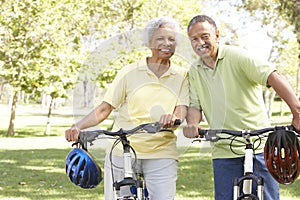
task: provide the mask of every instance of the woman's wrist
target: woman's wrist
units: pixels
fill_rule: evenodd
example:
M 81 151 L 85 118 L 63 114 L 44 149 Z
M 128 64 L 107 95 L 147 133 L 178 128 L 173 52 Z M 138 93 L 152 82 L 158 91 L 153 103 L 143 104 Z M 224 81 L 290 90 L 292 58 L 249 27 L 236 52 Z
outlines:
M 79 133 L 81 129 L 80 129 L 76 123 L 72 125 L 71 128 L 76 129 L 77 132 Z

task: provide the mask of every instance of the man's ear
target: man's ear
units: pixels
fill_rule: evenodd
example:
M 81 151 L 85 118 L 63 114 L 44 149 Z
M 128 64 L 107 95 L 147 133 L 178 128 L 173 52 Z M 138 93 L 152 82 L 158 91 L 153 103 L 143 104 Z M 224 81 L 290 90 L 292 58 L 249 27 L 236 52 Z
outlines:
M 220 34 L 219 30 L 216 30 L 216 38 L 218 41 Z

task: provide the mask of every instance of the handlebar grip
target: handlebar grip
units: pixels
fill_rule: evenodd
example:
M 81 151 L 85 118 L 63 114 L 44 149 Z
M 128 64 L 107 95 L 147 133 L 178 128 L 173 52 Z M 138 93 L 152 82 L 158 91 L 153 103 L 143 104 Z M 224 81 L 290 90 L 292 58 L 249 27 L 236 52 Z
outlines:
M 174 125 L 179 125 L 183 122 L 179 119 L 176 119 L 174 123 Z
M 207 130 L 202 129 L 198 129 L 199 136 L 200 135 L 205 135 L 207 132 Z
M 289 125 L 288 127 L 287 125 L 288 130 L 295 131 L 296 131 L 295 127 L 293 125 Z

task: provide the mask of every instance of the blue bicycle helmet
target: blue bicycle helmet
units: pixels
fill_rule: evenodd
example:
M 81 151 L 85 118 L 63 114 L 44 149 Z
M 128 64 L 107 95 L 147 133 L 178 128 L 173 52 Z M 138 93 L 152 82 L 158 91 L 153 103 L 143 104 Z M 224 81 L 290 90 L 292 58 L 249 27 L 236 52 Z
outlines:
M 71 181 L 72 182 L 76 185 L 81 187 L 82 188 L 93 188 L 97 186 L 101 181 L 102 180 L 102 176 L 101 169 L 94 160 L 89 154 L 89 153 L 82 149 L 78 148 L 73 148 L 75 149 L 71 150 L 66 159 L 66 171 L 67 175 Z

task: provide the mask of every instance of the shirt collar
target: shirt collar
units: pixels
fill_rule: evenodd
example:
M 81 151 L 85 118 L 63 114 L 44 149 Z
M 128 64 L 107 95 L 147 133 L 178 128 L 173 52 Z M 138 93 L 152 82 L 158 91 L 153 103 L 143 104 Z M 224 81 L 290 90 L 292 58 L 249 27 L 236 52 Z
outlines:
M 148 71 L 150 69 L 147 66 L 147 58 L 143 58 L 145 59 L 142 59 L 137 62 L 137 66 L 139 70 L 140 70 Z M 168 75 L 172 75 L 177 73 L 175 69 L 172 67 L 172 63 L 170 60 L 170 67 L 166 73 L 165 71 L 165 74 L 161 77 Z
M 218 63 L 218 60 L 220 60 L 224 58 L 225 57 L 225 53 L 224 46 L 220 45 L 219 44 L 218 51 L 217 59 L 216 63 Z M 206 66 L 201 58 L 197 59 L 199 60 L 197 66 L 200 67 L 204 68 L 208 68 L 211 69 L 207 66 Z

